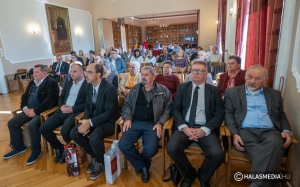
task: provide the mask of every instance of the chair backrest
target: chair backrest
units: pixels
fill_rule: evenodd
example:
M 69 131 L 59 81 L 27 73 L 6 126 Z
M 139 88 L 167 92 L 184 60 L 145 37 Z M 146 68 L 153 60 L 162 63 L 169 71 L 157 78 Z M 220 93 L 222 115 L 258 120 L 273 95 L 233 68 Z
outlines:
M 182 73 L 183 72 L 182 67 L 174 67 L 174 70 L 173 68 L 172 72 L 177 73 Z
M 174 75 L 176 75 L 179 79 L 181 84 L 182 83 L 184 82 L 184 74 L 178 73 L 174 73 Z
M 122 96 L 118 96 L 118 107 L 121 108 L 123 107 L 125 99 L 126 98 Z
M 143 63 L 145 67 L 146 66 L 151 66 L 151 63 Z
M 124 75 L 124 73 L 120 73 L 119 75 L 118 73 L 118 83 L 120 83 L 122 78 Z
M 157 73 L 161 73 L 161 67 L 156 66 L 154 67 L 156 72 Z
M 26 69 L 18 69 L 17 68 L 16 73 L 28 73 L 28 70 Z

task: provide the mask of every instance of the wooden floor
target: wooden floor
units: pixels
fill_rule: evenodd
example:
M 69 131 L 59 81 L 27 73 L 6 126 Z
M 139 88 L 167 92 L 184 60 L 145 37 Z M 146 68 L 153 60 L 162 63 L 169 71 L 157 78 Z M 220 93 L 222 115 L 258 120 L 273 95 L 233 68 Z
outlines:
M 31 152 L 29 148 L 25 153 L 16 156 L 7 160 L 0 159 L 0 187 L 9 186 L 20 186 L 25 187 L 40 186 L 44 187 L 48 186 L 52 187 L 61 186 L 68 186 L 77 187 L 86 186 L 90 187 L 99 186 L 104 187 L 108 186 L 119 187 L 155 187 L 166 186 L 164 187 L 173 186 L 171 182 L 163 182 L 161 178 L 163 173 L 162 168 L 162 153 L 160 149 L 158 153 L 153 159 L 150 170 L 150 180 L 147 184 L 142 183 L 140 174 L 135 174 L 133 167 L 129 164 L 128 170 L 124 169 L 113 185 L 106 184 L 105 175 L 103 175 L 98 179 L 94 181 L 89 180 L 89 175 L 85 171 L 87 164 L 80 169 L 80 176 L 75 178 L 66 176 L 65 164 L 54 163 L 53 160 L 54 156 L 49 153 L 44 152 L 35 164 L 27 167 L 26 162 Z M 10 140 L 9 133 L 7 126 L 7 121 L 12 117 L 11 110 L 18 109 L 20 106 L 20 100 L 21 94 L 18 92 L 12 92 L 5 95 L 0 95 L 0 156 L 2 156 L 11 150 L 9 143 Z M 226 182 L 226 164 L 223 164 L 220 168 L 220 178 L 218 186 L 220 187 L 224 187 Z M 243 164 L 237 163 L 232 166 L 232 171 L 242 171 L 249 170 L 251 166 Z M 193 157 L 188 157 L 194 167 L 199 168 L 202 162 L 201 158 Z M 249 186 L 248 182 L 239 183 L 237 182 L 232 182 L 230 186 L 235 187 L 239 186 L 243 187 Z M 211 181 L 211 186 L 216 186 L 216 180 L 214 175 Z M 199 181 L 196 179 L 193 184 L 193 186 L 200 186 Z M 166 166 L 170 164 L 170 159 L 168 157 Z

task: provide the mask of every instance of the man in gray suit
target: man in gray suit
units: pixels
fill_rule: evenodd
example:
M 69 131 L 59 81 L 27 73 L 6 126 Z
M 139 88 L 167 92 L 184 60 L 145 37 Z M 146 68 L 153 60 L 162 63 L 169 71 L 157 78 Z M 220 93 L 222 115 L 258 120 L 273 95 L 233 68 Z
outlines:
M 291 142 L 291 128 L 283 108 L 283 104 L 281 94 L 280 92 L 271 88 L 262 87 L 263 83 L 267 77 L 267 70 L 260 65 L 255 65 L 248 68 L 245 78 L 246 85 L 230 88 L 225 91 L 225 117 L 226 123 L 233 137 L 233 143 L 238 150 L 243 152 L 252 161 L 252 169 L 251 173 L 260 172 L 261 174 L 276 173 L 280 173 L 281 164 L 281 160 L 283 152 L 283 148 L 287 148 Z M 262 187 L 276 186 L 280 187 L 278 182 L 268 180 L 256 180 L 250 179 L 251 187 L 264 186 Z

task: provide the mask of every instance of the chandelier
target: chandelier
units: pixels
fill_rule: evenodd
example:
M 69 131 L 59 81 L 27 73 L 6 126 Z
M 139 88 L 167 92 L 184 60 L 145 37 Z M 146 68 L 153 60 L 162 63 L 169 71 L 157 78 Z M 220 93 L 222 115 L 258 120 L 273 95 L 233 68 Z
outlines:
M 155 24 L 159 25 L 160 19 L 156 18 L 154 18 L 154 15 L 152 19 L 148 19 L 147 22 L 147 24 Z
M 169 23 L 159 23 L 159 26 L 162 27 L 168 27 L 169 25 Z

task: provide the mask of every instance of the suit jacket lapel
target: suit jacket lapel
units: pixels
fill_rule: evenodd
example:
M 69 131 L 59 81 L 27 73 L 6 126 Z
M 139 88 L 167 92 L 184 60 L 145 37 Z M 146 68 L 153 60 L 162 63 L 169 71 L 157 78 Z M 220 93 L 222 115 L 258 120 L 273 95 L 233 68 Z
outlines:
M 104 89 L 106 82 L 104 79 L 102 79 L 98 89 L 97 101 L 96 102 L 97 104 L 99 100 L 100 102 L 100 99 L 104 91 Z
M 207 114 L 209 110 L 208 111 L 210 100 L 211 94 L 211 90 L 210 86 L 208 86 L 205 82 L 205 96 L 204 94 L 205 102 L 205 114 L 207 117 Z
M 263 90 L 265 98 L 268 111 L 270 117 L 271 113 L 271 104 L 272 100 L 271 96 L 272 98 L 271 94 L 267 88 L 263 88 Z
M 192 91 L 193 85 L 191 81 L 187 86 L 186 92 L 185 97 L 186 95 L 186 104 L 185 102 L 186 106 L 186 110 L 184 116 L 185 116 L 187 111 L 189 107 L 191 102 L 191 97 L 192 93 L 193 89 Z
M 240 99 L 245 113 L 247 112 L 246 96 L 245 87 L 245 86 L 240 86 L 238 90 L 238 95 Z
M 84 80 L 77 95 L 76 100 L 77 102 L 77 100 L 85 86 L 85 84 L 87 84 L 85 80 Z M 76 102 L 75 101 L 75 103 L 76 103 Z

